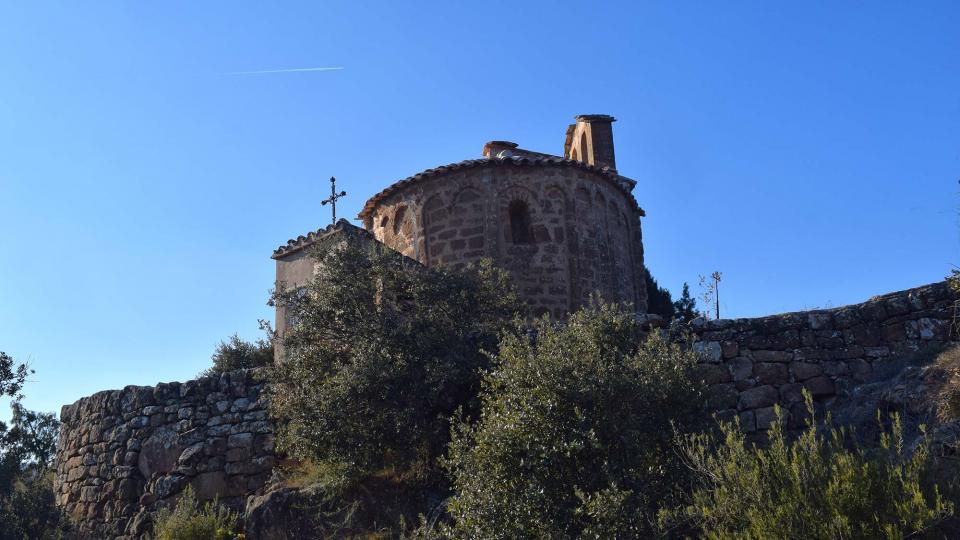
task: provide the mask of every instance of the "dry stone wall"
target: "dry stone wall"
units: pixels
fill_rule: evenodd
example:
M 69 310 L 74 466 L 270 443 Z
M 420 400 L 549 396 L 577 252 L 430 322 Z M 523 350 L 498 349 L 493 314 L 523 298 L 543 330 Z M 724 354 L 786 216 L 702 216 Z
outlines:
M 693 346 L 703 353 L 701 368 L 709 387 L 710 404 L 722 417 L 730 419 L 738 415 L 745 431 L 763 430 L 773 419 L 773 404 L 779 404 L 789 416 L 789 426 L 800 427 L 804 419 L 803 389 L 809 390 L 818 404 L 829 408 L 831 400 L 853 386 L 888 371 L 907 353 L 940 346 L 955 338 L 952 334 L 955 296 L 944 281 L 917 288 L 875 297 L 865 303 L 837 308 L 785 314 L 749 319 L 694 321 L 693 331 L 698 340 Z
M 183 383 L 164 383 L 153 387 L 129 386 L 121 390 L 99 392 L 62 408 L 55 488 L 58 503 L 80 528 L 81 535 L 86 538 L 139 538 L 150 528 L 150 513 L 173 501 L 186 486 L 192 486 L 199 499 L 204 500 L 218 496 L 223 503 L 241 509 L 247 496 L 258 492 L 266 483 L 276 459 L 274 452 L 274 427 L 268 416 L 261 383 L 254 370 L 241 370 L 217 376 L 204 377 Z
M 101 392 L 62 408 L 62 425 L 57 454 L 56 502 L 71 516 L 86 538 L 139 538 L 150 529 L 150 514 L 172 501 L 189 484 L 202 500 L 217 496 L 225 503 L 241 510 L 248 496 L 262 494 L 277 459 L 274 449 L 274 425 L 268 418 L 262 385 L 255 371 L 241 371 L 185 382 Z M 738 416 L 744 429 L 753 432 L 763 429 L 773 420 L 773 406 L 779 403 L 788 414 L 792 427 L 800 427 L 803 417 L 802 390 L 810 390 L 819 407 L 830 408 L 832 401 L 857 384 L 894 369 L 903 354 L 941 346 L 956 338 L 952 333 L 956 297 L 944 282 L 876 297 L 864 303 L 832 309 L 790 313 L 751 319 L 696 321 L 691 328 L 696 339 L 694 347 L 703 352 L 701 370 L 709 388 L 710 405 L 728 420 Z

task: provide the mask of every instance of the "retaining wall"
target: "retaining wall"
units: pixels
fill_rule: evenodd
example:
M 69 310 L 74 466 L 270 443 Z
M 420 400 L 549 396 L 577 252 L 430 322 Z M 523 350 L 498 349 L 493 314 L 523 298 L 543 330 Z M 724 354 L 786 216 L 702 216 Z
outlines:
M 829 407 L 830 400 L 858 383 L 863 382 L 893 366 L 903 354 L 943 345 L 955 337 L 951 335 L 956 296 L 944 282 L 875 297 L 864 303 L 836 308 L 782 314 L 754 319 L 696 320 L 691 328 L 699 341 L 693 346 L 703 352 L 702 372 L 709 385 L 710 405 L 726 419 L 738 414 L 744 430 L 753 431 L 767 427 L 773 418 L 773 404 L 779 404 L 790 414 L 792 427 L 800 427 L 804 413 L 802 389 L 809 389 L 816 401 Z
M 261 493 L 277 460 L 274 450 L 274 426 L 268 418 L 261 384 L 255 371 L 240 371 L 185 382 L 101 392 L 62 408 L 55 491 L 58 503 L 71 516 L 84 536 L 91 538 L 138 538 L 150 528 L 150 513 L 173 502 L 184 487 L 191 484 L 201 500 L 219 496 L 221 501 L 240 510 L 248 495 Z M 773 418 L 773 404 L 780 404 L 791 416 L 791 425 L 798 426 L 803 415 L 802 389 L 810 390 L 819 406 L 829 408 L 831 401 L 849 388 L 893 367 L 904 354 L 947 344 L 952 338 L 955 296 L 944 282 L 876 297 L 864 303 L 832 309 L 790 313 L 754 319 L 695 321 L 691 328 L 698 341 L 693 345 L 703 353 L 701 371 L 709 386 L 710 405 L 727 419 L 738 416 L 745 431 L 763 429 Z
M 236 508 L 242 508 L 247 495 L 258 492 L 267 481 L 275 461 L 273 425 L 267 415 L 265 400 L 261 396 L 262 384 L 251 369 L 184 382 L 163 383 L 153 387 L 129 386 L 121 390 L 99 392 L 62 408 L 60 437 L 57 452 L 55 489 L 58 503 L 78 525 L 82 538 L 137 538 L 150 529 L 149 513 L 172 501 L 188 485 L 192 486 L 199 499 L 204 500 L 219 496 L 221 501 Z

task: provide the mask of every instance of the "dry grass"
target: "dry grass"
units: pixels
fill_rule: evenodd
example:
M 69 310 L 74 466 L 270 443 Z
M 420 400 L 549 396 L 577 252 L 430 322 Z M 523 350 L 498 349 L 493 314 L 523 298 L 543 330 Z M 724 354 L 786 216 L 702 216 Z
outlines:
M 943 383 L 936 388 L 933 395 L 935 400 L 938 417 L 941 421 L 947 422 L 960 419 L 960 345 L 956 345 L 943 350 L 936 359 L 936 365 L 943 373 Z

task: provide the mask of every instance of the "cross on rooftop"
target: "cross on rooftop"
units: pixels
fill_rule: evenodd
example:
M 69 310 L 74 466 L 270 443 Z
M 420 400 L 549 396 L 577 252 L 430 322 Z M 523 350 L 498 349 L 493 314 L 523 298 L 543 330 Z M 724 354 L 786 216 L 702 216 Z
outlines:
M 331 204 L 332 210 L 332 223 L 336 225 L 336 201 L 348 194 L 344 191 L 336 193 L 336 181 L 335 177 L 330 177 L 331 187 L 331 194 L 329 198 L 321 201 L 322 207 L 328 204 Z

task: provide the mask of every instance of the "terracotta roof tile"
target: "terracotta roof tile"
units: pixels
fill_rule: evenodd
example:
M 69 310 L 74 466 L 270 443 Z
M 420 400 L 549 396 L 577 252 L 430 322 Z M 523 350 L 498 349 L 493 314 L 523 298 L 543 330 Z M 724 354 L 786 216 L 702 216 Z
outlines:
M 632 189 L 637 183 L 633 180 L 622 176 L 609 168 L 592 166 L 580 161 L 544 155 L 546 157 L 512 157 L 471 159 L 426 170 L 396 182 L 372 197 L 365 203 L 364 207 L 358 215 L 361 219 L 367 216 L 380 201 L 394 193 L 412 184 L 450 172 L 488 166 L 512 165 L 517 166 L 541 166 L 546 165 L 572 167 L 595 173 L 606 179 L 623 192 L 632 201 L 635 208 L 639 211 L 641 216 L 646 215 L 632 195 Z
M 282 258 L 307 248 L 338 233 L 357 234 L 366 236 L 375 241 L 372 234 L 362 228 L 355 226 L 345 219 L 340 219 L 336 223 L 290 240 L 288 240 L 286 244 L 279 247 L 273 252 L 271 258 L 276 259 Z

